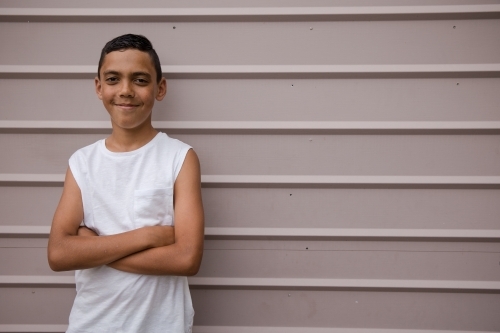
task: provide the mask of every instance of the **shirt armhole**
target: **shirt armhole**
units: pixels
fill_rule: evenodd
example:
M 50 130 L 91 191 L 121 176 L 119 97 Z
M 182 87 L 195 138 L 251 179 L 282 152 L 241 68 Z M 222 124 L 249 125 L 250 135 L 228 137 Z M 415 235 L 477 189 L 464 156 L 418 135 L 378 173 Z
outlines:
M 84 217 L 80 225 L 89 227 L 92 223 L 92 218 L 89 218 L 87 210 L 88 203 L 87 205 L 88 198 L 86 196 L 86 190 L 85 185 L 86 187 L 85 176 L 82 171 L 82 167 L 85 171 L 86 165 L 85 165 L 86 161 L 85 157 L 81 155 L 79 157 L 76 153 L 70 157 L 69 161 L 69 168 L 80 190 L 82 198 L 82 202 L 84 210 Z
M 192 149 L 193 148 L 187 145 L 180 150 L 176 157 L 175 163 L 174 178 L 174 183 L 177 178 L 177 177 L 181 170 L 185 160 L 187 154 L 190 149 Z
M 78 161 L 76 161 L 76 157 L 74 155 L 70 157 L 69 162 L 69 167 L 74 178 L 77 184 L 80 189 L 81 192 L 84 184 L 81 173 L 79 168 L 78 167 Z

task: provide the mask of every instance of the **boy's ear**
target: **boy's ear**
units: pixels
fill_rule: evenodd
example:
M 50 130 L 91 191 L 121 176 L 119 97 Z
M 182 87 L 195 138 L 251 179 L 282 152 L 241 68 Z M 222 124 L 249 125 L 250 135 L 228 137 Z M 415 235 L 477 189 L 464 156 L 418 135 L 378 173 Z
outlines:
M 101 90 L 102 86 L 99 77 L 96 76 L 95 79 L 95 90 L 98 97 L 98 98 L 102 100 L 102 95 Z
M 167 83 L 165 78 L 163 76 L 158 84 L 158 91 L 156 95 L 156 99 L 157 101 L 161 101 L 165 96 L 167 92 Z

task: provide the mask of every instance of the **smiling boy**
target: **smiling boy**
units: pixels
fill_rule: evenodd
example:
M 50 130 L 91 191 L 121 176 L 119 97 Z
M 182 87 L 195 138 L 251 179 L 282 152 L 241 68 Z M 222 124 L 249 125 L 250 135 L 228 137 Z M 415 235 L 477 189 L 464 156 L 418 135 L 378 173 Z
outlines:
M 154 129 L 150 120 L 154 103 L 164 98 L 167 88 L 158 57 L 149 40 L 142 36 L 128 34 L 116 38 L 107 43 L 102 51 L 95 83 L 96 92 L 110 116 L 113 131 L 109 137 L 79 150 L 71 156 L 61 199 L 54 216 L 48 244 L 48 257 L 50 266 L 54 271 L 77 270 L 75 276 L 77 293 L 70 316 L 68 332 L 183 332 L 191 332 L 194 313 L 186 276 L 197 274 L 202 258 L 204 224 L 200 185 L 200 168 L 197 156 L 191 147 Z

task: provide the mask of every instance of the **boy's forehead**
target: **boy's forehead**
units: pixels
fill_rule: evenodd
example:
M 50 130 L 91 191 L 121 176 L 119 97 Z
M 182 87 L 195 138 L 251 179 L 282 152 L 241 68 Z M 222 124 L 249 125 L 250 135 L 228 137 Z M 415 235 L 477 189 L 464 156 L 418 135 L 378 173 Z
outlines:
M 154 75 L 155 71 L 153 62 L 151 58 L 148 53 L 135 49 L 126 49 L 122 50 L 113 51 L 105 55 L 103 61 L 101 69 L 102 73 L 107 70 L 120 71 L 147 71 Z

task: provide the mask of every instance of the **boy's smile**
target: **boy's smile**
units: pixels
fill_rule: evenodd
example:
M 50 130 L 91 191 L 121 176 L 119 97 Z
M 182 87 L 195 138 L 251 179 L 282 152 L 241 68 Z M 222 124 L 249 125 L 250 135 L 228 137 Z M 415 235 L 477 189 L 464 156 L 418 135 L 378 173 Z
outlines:
M 105 56 L 99 75 L 95 80 L 95 86 L 97 95 L 110 115 L 113 126 L 127 130 L 134 129 L 138 129 L 151 126 L 151 115 L 155 100 L 159 101 L 163 99 L 166 93 L 166 83 L 164 77 L 158 84 L 156 80 L 156 73 L 151 58 L 147 53 L 134 49 L 127 49 L 125 50 L 115 51 L 111 52 Z

